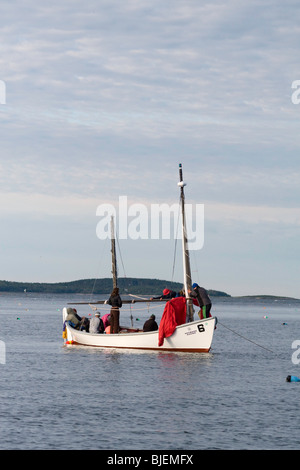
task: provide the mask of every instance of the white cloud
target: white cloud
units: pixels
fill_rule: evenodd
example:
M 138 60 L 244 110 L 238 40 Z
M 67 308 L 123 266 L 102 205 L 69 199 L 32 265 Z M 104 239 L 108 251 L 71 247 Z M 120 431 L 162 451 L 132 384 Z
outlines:
M 28 194 L 24 193 L 0 193 L 0 215 L 6 217 L 20 216 L 24 217 L 30 215 L 37 218 L 46 218 L 50 216 L 64 216 L 67 221 L 74 218 L 75 215 L 80 218 L 88 214 L 91 215 L 95 214 L 98 202 L 96 198 L 68 196 L 55 195 L 36 193 L 32 192 Z
M 229 223 L 240 222 L 251 229 L 252 224 L 258 225 L 275 224 L 286 226 L 290 229 L 291 225 L 295 228 L 299 229 L 300 225 L 300 207 L 289 208 L 283 207 L 274 207 L 258 205 L 254 206 L 234 204 L 225 204 L 220 203 L 216 204 L 206 204 L 205 216 L 208 220 L 219 221 L 221 225 L 225 222 Z

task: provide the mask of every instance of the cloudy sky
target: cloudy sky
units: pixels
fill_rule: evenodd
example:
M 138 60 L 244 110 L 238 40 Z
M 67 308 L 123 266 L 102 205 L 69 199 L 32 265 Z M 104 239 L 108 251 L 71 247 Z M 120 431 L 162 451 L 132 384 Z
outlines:
M 1 152 L 0 157 L 0 279 L 20 281 L 52 282 L 110 276 L 110 241 L 97 238 L 97 207 L 105 203 L 118 207 L 119 196 L 127 196 L 129 204 L 172 204 L 178 202 L 178 164 L 182 162 L 186 189 L 186 201 L 191 204 L 204 204 L 204 247 L 191 253 L 193 280 L 211 289 L 223 290 L 233 295 L 262 294 L 285 295 L 300 298 L 299 275 L 300 243 L 300 105 L 292 103 L 292 83 L 300 78 L 300 7 L 297 1 L 178 0 L 71 0 L 46 2 L 27 0 L 10 0 L 1 3 L 0 80 L 6 86 L 5 101 L 0 97 Z M 119 264 L 119 275 L 182 281 L 181 248 L 174 240 L 152 240 L 119 240 L 123 264 Z

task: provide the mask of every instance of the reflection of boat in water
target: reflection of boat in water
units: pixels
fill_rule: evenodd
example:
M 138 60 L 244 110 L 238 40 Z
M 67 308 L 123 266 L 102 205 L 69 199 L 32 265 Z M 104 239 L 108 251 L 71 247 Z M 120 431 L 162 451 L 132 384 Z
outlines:
M 206 319 L 193 321 L 194 310 L 192 298 L 177 297 L 166 302 L 163 314 L 157 331 L 145 332 L 132 328 L 121 327 L 119 334 L 92 334 L 85 331 L 80 331 L 72 327 L 66 320 L 68 312 L 68 307 L 63 308 L 64 335 L 66 344 L 71 344 L 105 348 L 113 348 L 147 350 L 152 350 L 182 352 L 209 352 L 212 342 L 216 319 L 212 317 Z M 179 183 L 181 200 L 183 258 L 184 282 L 185 292 L 187 293 L 192 290 L 192 286 L 189 255 L 185 223 L 185 212 L 184 185 L 182 177 L 182 168 L 179 164 L 179 171 L 180 179 Z M 113 232 L 112 234 L 112 258 L 114 287 L 117 285 L 117 280 L 115 246 L 115 240 Z M 132 303 L 139 302 L 139 300 L 131 301 L 125 301 L 122 303 Z M 103 304 L 105 301 L 98 301 L 93 304 Z M 155 301 L 145 300 L 149 302 Z

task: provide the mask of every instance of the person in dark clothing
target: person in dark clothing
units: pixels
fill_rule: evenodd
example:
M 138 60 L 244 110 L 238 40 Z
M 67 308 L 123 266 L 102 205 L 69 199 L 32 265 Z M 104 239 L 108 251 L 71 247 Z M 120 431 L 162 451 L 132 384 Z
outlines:
M 202 287 L 201 287 L 196 283 L 194 283 L 192 287 L 193 287 L 193 291 L 189 291 L 190 296 L 193 298 L 197 299 L 198 302 L 201 310 L 199 311 L 199 315 L 200 319 L 208 318 L 211 317 L 210 311 L 211 309 L 212 303 L 211 305 L 211 300 L 206 290 Z
M 143 327 L 143 331 L 146 332 L 150 331 L 154 331 L 158 330 L 158 325 L 156 321 L 155 320 L 155 315 L 152 314 L 148 320 L 144 323 Z
M 80 330 L 83 331 L 89 332 L 89 328 L 90 322 L 88 318 L 84 317 L 82 317 L 81 325 Z
M 163 292 L 163 294 L 157 297 L 153 297 L 149 300 L 161 300 L 170 299 L 176 297 L 176 292 L 168 289 L 164 289 Z
M 116 288 L 114 288 L 107 302 L 112 307 L 110 313 L 110 333 L 119 333 L 120 328 L 119 325 L 119 321 L 120 313 L 119 308 L 123 307 L 122 306 L 122 302 L 121 298 L 119 294 L 119 290 L 116 286 Z

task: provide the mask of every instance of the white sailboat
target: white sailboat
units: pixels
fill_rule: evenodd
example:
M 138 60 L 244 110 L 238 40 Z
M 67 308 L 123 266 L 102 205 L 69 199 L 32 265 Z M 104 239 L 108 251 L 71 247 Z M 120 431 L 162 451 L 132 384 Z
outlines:
M 128 327 L 121 327 L 119 334 L 92 334 L 85 331 L 80 331 L 72 327 L 66 320 L 68 313 L 68 307 L 63 307 L 64 340 L 66 345 L 80 345 L 104 348 L 131 349 L 151 351 L 155 350 L 160 351 L 186 352 L 199 353 L 206 353 L 210 351 L 216 322 L 216 318 L 212 317 L 201 320 L 194 321 L 194 316 L 193 299 L 188 297 L 180 297 L 167 301 L 158 330 L 156 331 L 146 332 Z M 178 184 L 180 188 L 182 224 L 182 239 L 184 283 L 186 293 L 192 290 L 192 286 L 189 253 L 187 245 L 186 225 L 184 208 L 185 204 L 184 187 L 185 186 L 182 176 L 182 167 L 180 163 L 179 168 L 180 180 Z M 117 281 L 115 247 L 115 238 L 112 232 L 112 259 L 114 287 L 117 285 Z M 99 301 L 94 304 L 103 304 L 105 301 Z M 136 301 L 125 301 L 122 303 L 131 303 Z

